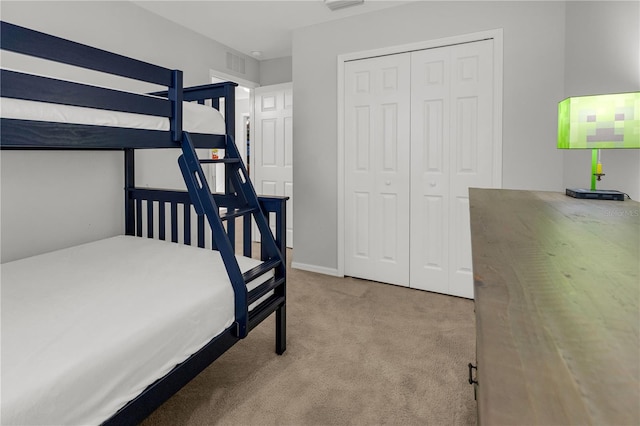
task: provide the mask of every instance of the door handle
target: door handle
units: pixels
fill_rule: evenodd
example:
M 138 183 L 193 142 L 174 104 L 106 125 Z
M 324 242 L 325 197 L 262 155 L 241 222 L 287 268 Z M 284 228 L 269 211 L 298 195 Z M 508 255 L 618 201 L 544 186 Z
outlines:
M 473 368 L 477 370 L 477 366 L 475 366 L 471 363 L 468 364 L 469 377 L 468 382 L 469 380 L 469 384 L 478 384 L 478 382 L 477 380 L 473 378 L 472 372 Z

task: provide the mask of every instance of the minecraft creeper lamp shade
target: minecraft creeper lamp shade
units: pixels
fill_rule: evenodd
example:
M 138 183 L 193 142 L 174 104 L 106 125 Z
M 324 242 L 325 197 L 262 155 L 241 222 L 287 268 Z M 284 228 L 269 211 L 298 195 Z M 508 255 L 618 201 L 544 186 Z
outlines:
M 616 191 L 597 191 L 596 182 L 604 175 L 600 158 L 600 149 L 640 148 L 640 92 L 572 97 L 566 99 L 560 102 L 558 108 L 558 137 L 557 148 L 562 149 L 592 149 L 592 162 L 591 185 L 590 190 L 581 190 L 567 189 L 567 195 L 584 198 L 624 199 L 624 194 Z

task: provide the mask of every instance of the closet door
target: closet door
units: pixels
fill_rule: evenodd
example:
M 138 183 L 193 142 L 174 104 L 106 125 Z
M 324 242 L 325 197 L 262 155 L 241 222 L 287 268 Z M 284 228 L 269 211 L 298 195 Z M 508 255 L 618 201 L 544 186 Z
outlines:
M 468 187 L 494 187 L 499 184 L 492 181 L 494 166 L 493 161 L 493 40 L 476 42 L 412 52 L 411 103 L 411 287 L 469 298 L 473 297 Z
M 372 280 L 409 286 L 409 219 L 410 93 L 410 53 L 355 61 L 345 64 L 345 274 Z

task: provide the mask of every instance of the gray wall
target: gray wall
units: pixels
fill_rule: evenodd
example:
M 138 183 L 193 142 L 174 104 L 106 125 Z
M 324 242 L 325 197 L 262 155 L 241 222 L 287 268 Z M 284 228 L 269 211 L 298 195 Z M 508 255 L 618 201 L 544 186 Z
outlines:
M 0 161 L 1 173 L 0 260 L 4 262 L 123 233 L 123 153 L 74 152 L 2 152 Z M 209 69 L 226 70 L 226 53 L 232 49 L 155 15 L 130 2 L 11 2 L 2 0 L 0 12 L 3 20 L 167 67 L 184 70 L 185 86 L 210 83 Z M 141 186 L 166 187 L 184 187 L 176 162 L 178 150 L 147 151 L 137 156 L 137 183 Z M 92 75 L 85 79 L 85 74 L 39 62 L 31 62 L 3 52 L 1 65 L 8 67 L 36 66 L 33 70 L 52 75 L 62 74 L 66 77 L 126 89 L 148 90 L 138 85 L 104 78 L 100 75 Z M 255 82 L 259 82 L 259 64 L 254 58 L 244 55 L 246 63 L 246 74 L 239 77 Z
M 336 131 L 337 55 L 499 28 L 504 28 L 503 187 L 561 191 L 565 186 L 587 186 L 589 153 L 556 151 L 556 103 L 567 95 L 639 90 L 640 67 L 638 2 L 493 2 L 421 2 L 363 16 L 295 30 L 291 79 L 286 57 L 260 63 L 246 56 L 247 74 L 241 77 L 264 85 L 293 80 L 295 102 L 294 155 L 296 246 L 294 261 L 331 270 L 337 267 Z M 122 155 L 118 153 L 92 153 L 1 152 L 1 262 L 122 233 Z M 0 10 L 2 19 L 162 65 L 184 69 L 186 85 L 208 83 L 210 69 L 224 70 L 228 48 L 126 2 L 2 2 Z M 603 154 L 606 187 L 623 190 L 640 200 L 639 175 L 640 151 L 608 151 Z M 181 181 L 175 163 L 175 154 L 153 152 L 139 158 L 139 184 L 172 188 Z
M 167 20 L 127 1 L 3 1 L 0 13 L 3 20 L 111 51 L 166 67 L 184 70 L 184 85 L 204 84 L 210 82 L 209 70 L 214 69 L 225 72 L 253 82 L 259 82 L 259 64 L 257 60 Z M 245 74 L 240 74 L 226 68 L 226 55 L 228 51 L 245 58 Z
M 563 188 L 563 154 L 555 148 L 557 103 L 564 96 L 565 6 L 564 2 L 420 2 L 361 16 L 295 30 L 293 39 L 294 123 L 295 236 L 293 262 L 329 270 L 337 269 L 337 187 L 336 150 L 337 56 L 341 54 L 441 38 L 499 28 L 504 30 L 503 141 L 503 188 L 558 190 Z
M 640 91 L 640 2 L 625 1 L 621 2 L 568 2 L 566 20 L 566 54 L 565 97 L 574 96 L 635 91 Z M 601 157 L 605 175 L 602 181 L 597 183 L 598 189 L 614 189 L 628 193 L 635 200 L 640 200 L 640 150 L 601 150 Z M 564 150 L 564 186 L 569 187 L 590 188 L 591 154 L 590 150 Z
M 260 85 L 265 86 L 291 82 L 292 80 L 292 57 L 282 57 L 273 59 L 260 61 Z

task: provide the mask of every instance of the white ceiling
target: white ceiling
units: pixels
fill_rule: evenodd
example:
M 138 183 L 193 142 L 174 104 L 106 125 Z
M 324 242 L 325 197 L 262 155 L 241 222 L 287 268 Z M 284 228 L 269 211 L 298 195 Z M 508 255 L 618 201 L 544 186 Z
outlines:
M 255 51 L 262 52 L 260 56 L 253 56 L 260 60 L 291 56 L 292 42 L 292 33 L 294 29 L 401 5 L 410 2 L 405 0 L 366 0 L 363 4 L 332 11 L 324 4 L 324 0 L 243 0 L 153 1 L 140 0 L 132 2 L 143 8 L 197 32 L 243 53 L 250 55 Z

